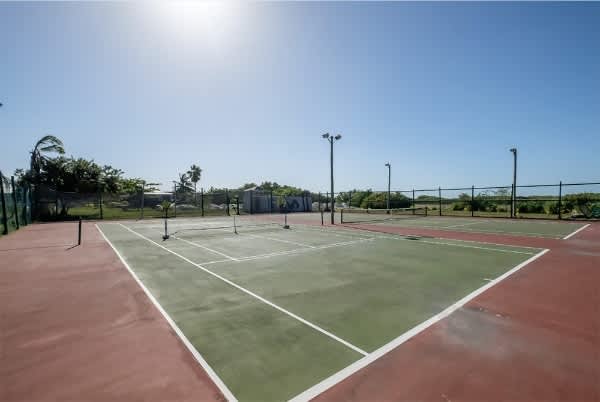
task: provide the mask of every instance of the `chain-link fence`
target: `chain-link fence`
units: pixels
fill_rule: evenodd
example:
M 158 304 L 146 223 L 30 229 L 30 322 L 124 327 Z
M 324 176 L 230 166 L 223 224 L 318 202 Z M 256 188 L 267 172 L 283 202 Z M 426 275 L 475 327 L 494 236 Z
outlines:
M 513 192 L 513 186 L 498 186 L 446 188 L 403 190 L 380 191 L 367 190 L 363 191 L 357 190 L 335 193 L 335 208 L 363 208 L 376 209 L 417 207 L 427 207 L 431 215 L 448 216 L 499 217 L 508 218 L 512 217 L 554 219 L 600 219 L 600 183 L 595 182 L 583 183 L 560 183 L 556 184 L 518 185 Z M 328 192 L 316 193 L 315 199 L 319 200 L 316 209 L 329 212 L 331 198 Z
M 31 193 L 30 188 L 27 184 L 19 183 L 15 183 L 14 177 L 8 178 L 4 176 L 0 172 L 0 234 L 4 235 L 21 227 L 32 223 L 32 214 Z
M 355 190 L 335 193 L 333 207 L 331 194 L 327 192 L 317 193 L 304 192 L 286 193 L 259 189 L 207 191 L 145 192 L 141 191 L 121 194 L 64 192 L 42 185 L 30 187 L 26 185 L 13 185 L 10 179 L 2 177 L 3 207 L 0 213 L 3 234 L 31 221 L 32 209 L 34 219 L 45 221 L 85 219 L 139 219 L 164 217 L 165 213 L 172 217 L 183 216 L 217 216 L 241 214 L 310 212 L 315 211 L 329 212 L 332 208 L 354 208 L 383 209 L 388 208 L 427 207 L 430 215 L 449 216 L 499 217 L 515 217 L 557 219 L 600 219 L 600 183 L 563 183 L 547 185 L 518 185 L 515 192 L 512 186 L 500 186 L 416 189 L 412 190 L 366 191 Z
M 44 221 L 86 219 L 138 219 L 163 217 L 167 213 L 170 217 L 183 216 L 201 216 L 230 215 L 238 212 L 239 200 L 237 193 L 228 191 L 222 192 L 164 192 L 104 193 L 85 193 L 58 191 L 47 186 L 41 185 L 36 187 L 35 194 L 35 215 L 37 219 Z

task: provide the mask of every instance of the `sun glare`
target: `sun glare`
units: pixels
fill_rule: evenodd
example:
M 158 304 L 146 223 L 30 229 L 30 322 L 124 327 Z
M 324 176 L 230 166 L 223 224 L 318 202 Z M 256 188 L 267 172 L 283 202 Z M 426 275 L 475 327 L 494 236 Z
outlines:
M 235 27 L 236 3 L 228 1 L 193 1 L 178 0 L 174 1 L 166 1 L 158 3 L 160 16 L 163 20 L 167 28 L 175 34 L 182 40 L 205 40 L 214 45 L 223 41 L 232 31 Z

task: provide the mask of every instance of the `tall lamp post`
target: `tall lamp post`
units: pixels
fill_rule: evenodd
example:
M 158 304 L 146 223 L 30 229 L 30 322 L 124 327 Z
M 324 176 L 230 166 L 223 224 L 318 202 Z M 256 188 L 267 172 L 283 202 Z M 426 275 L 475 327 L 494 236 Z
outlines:
M 328 133 L 322 134 L 322 138 L 326 139 L 330 144 L 330 174 L 331 196 L 331 224 L 334 224 L 334 207 L 335 203 L 334 190 L 334 185 L 333 162 L 333 142 L 339 140 L 343 137 L 339 134 L 334 136 Z
M 389 162 L 384 165 L 387 167 L 388 167 L 388 184 L 387 201 L 387 205 L 388 215 L 390 212 L 390 204 L 391 194 L 390 190 L 391 178 L 391 165 Z
M 509 151 L 514 154 L 513 155 L 513 163 L 514 161 L 513 170 L 513 174 L 512 195 L 511 206 L 512 216 L 510 217 L 516 217 L 516 200 L 517 194 L 516 194 L 517 172 L 517 149 L 512 147 Z

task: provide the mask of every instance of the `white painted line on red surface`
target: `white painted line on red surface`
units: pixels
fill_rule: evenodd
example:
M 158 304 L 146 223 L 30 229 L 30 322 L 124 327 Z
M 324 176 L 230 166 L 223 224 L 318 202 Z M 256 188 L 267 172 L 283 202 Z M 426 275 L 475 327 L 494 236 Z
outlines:
M 589 224 L 587 224 L 582 227 L 576 230 L 568 235 L 564 237 L 563 236 L 563 240 L 566 240 L 572 237 L 581 231 L 585 229 L 591 225 Z
M 290 402 L 309 401 L 378 359 L 391 351 L 429 327 L 448 316 L 482 293 L 542 256 L 550 250 L 545 249 L 506 272 L 502 275 L 474 291 L 436 315 L 423 322 L 390 342 L 371 353 L 336 373 L 291 399 Z
M 210 378 L 223 394 L 228 401 L 233 402 L 237 401 L 237 399 L 197 350 L 186 337 L 181 330 L 156 299 L 145 285 L 141 281 L 120 253 L 99 227 L 97 224 L 95 226 L 104 239 L 110 246 L 137 283 L 143 290 L 154 305 L 159 311 L 186 347 L 191 353 Z

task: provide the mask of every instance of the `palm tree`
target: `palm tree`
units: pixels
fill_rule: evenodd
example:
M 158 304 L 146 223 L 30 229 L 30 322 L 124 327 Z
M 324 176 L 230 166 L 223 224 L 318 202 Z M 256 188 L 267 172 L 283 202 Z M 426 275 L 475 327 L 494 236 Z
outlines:
M 197 191 L 197 182 L 199 182 L 201 178 L 202 169 L 198 166 L 194 164 L 193 164 L 187 173 L 190 181 L 194 184 L 194 199 L 196 203 Z
M 60 139 L 51 135 L 46 135 L 36 142 L 34 149 L 29 153 L 31 154 L 30 161 L 30 170 L 36 182 L 39 178 L 43 161 L 49 158 L 44 154 L 53 153 L 57 153 L 61 155 L 65 153 L 64 146 Z
M 180 172 L 179 176 L 179 180 L 176 185 L 177 189 L 181 192 L 184 193 L 191 190 L 190 178 L 189 177 L 186 173 L 181 174 Z

